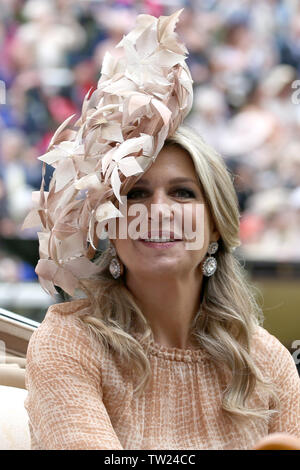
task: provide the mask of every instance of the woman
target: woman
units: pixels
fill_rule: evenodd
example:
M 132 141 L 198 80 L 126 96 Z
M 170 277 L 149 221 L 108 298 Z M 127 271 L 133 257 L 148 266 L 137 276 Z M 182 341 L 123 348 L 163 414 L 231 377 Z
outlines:
M 93 275 L 77 284 L 86 293 L 86 298 L 54 305 L 49 309 L 43 322 L 31 338 L 27 355 L 26 380 L 28 391 L 26 406 L 29 417 L 33 449 L 252 449 L 261 438 L 275 432 L 285 432 L 299 438 L 300 410 L 300 385 L 296 367 L 289 352 L 278 341 L 259 325 L 260 312 L 243 271 L 232 252 L 239 244 L 239 214 L 237 200 L 232 181 L 223 161 L 193 130 L 176 124 L 166 135 L 154 161 L 137 177 L 114 186 L 115 190 L 106 203 L 116 202 L 124 217 L 117 220 L 116 231 L 108 229 L 111 244 L 93 265 L 98 268 Z M 74 212 L 82 202 L 76 199 L 68 210 L 62 209 L 59 191 L 54 184 L 47 197 L 48 212 L 44 212 L 45 228 L 53 224 L 46 245 L 53 257 L 60 253 L 54 272 L 47 258 L 48 272 L 37 271 L 49 287 L 51 279 L 69 288 L 76 271 L 73 266 L 72 277 L 60 265 L 76 261 L 76 256 L 67 256 L 64 251 L 75 253 L 78 246 L 70 243 L 61 248 L 66 232 L 74 226 Z M 60 225 L 49 215 L 56 203 L 59 208 L 58 215 L 64 218 Z M 149 118 L 154 135 L 162 135 Z M 120 152 L 121 144 L 110 149 L 108 153 Z M 126 210 L 120 203 L 120 194 L 126 198 Z M 89 181 L 95 191 L 95 176 L 94 172 Z M 125 234 L 119 229 L 125 219 Z M 64 203 L 67 191 L 61 190 Z M 138 123 L 145 130 L 145 123 Z
M 127 194 L 128 210 L 135 200 L 149 207 L 151 203 L 172 206 L 175 202 L 192 208 L 199 202 L 205 204 L 203 249 L 186 250 L 181 241 L 161 247 L 157 244 L 128 238 L 112 240 L 118 257 L 125 268 L 123 275 L 116 279 L 112 278 L 108 268 L 112 258 L 108 249 L 101 260 L 102 273 L 94 291 L 89 292 L 89 298 L 52 306 L 30 342 L 27 359 L 27 384 L 29 392 L 27 403 L 34 449 L 250 449 L 263 437 L 273 432 L 287 432 L 299 437 L 299 420 L 300 386 L 296 367 L 289 352 L 257 322 L 258 308 L 245 280 L 242 269 L 230 250 L 238 241 L 239 216 L 234 188 L 222 160 L 191 130 L 181 127 L 166 143 L 155 162 Z M 217 267 L 213 275 L 202 269 L 212 242 L 219 242 L 215 256 Z M 171 183 L 178 176 L 192 180 L 184 183 Z M 151 215 L 149 211 L 149 228 L 151 224 Z

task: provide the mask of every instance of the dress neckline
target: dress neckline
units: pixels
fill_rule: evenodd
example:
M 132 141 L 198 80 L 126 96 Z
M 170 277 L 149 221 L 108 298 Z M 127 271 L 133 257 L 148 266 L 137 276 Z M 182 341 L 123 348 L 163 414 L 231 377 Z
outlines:
M 144 345 L 142 345 L 143 349 L 147 349 L 149 354 L 153 356 L 159 357 L 163 359 L 180 362 L 198 362 L 206 357 L 207 357 L 207 352 L 203 348 L 195 349 L 183 349 L 175 347 L 168 347 L 156 342 L 152 340 L 148 348 Z M 134 336 L 139 342 L 143 336 L 139 333 L 135 333 Z

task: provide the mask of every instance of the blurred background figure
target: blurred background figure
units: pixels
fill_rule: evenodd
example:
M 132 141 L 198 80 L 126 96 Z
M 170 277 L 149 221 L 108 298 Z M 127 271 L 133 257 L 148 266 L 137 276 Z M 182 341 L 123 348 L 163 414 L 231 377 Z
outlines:
M 300 254 L 300 105 L 294 100 L 298 89 L 294 85 L 300 77 L 300 3 L 296 0 L 178 0 L 10 0 L 0 0 L 0 78 L 5 84 L 5 103 L 0 104 L 0 282 L 36 281 L 34 267 L 37 261 L 37 234 L 28 230 L 21 232 L 22 220 L 32 204 L 31 192 L 39 189 L 41 180 L 41 166 L 38 156 L 44 153 L 55 130 L 70 114 L 79 114 L 85 94 L 96 88 L 105 51 L 117 53 L 113 48 L 132 27 L 138 14 L 169 15 L 181 8 L 185 8 L 177 27 L 178 34 L 189 50 L 188 62 L 194 82 L 194 107 L 185 123 L 196 130 L 223 155 L 234 180 L 241 211 L 241 246 L 237 253 L 252 274 L 265 273 L 274 279 L 282 272 L 287 273 L 295 280 L 299 274 Z M 47 168 L 46 182 L 48 186 L 52 173 L 51 168 Z

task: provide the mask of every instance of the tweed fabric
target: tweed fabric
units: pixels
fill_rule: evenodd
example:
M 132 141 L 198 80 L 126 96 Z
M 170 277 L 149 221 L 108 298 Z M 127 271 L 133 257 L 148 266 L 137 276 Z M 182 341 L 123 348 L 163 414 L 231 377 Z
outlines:
M 252 345 L 254 358 L 264 374 L 272 379 L 278 387 L 281 407 L 279 414 L 267 425 L 260 419 L 250 420 L 242 425 L 234 423 L 221 409 L 221 398 L 226 385 L 226 373 L 218 370 L 204 350 L 185 350 L 164 347 L 156 343 L 152 344 L 148 353 L 152 371 L 152 380 L 146 391 L 138 398 L 133 392 L 133 384 L 129 373 L 130 365 L 125 365 L 116 354 L 107 352 L 97 338 L 79 318 L 82 309 L 89 313 L 89 304 L 87 299 L 52 305 L 41 324 L 31 337 L 27 354 L 26 383 L 28 394 L 25 404 L 29 417 L 32 449 L 215 449 L 250 449 L 263 437 L 272 432 L 288 432 L 300 438 L 300 381 L 293 358 L 285 347 L 262 327 L 258 327 Z M 256 389 L 248 402 L 252 407 L 268 409 L 274 405 L 267 392 L 261 393 Z

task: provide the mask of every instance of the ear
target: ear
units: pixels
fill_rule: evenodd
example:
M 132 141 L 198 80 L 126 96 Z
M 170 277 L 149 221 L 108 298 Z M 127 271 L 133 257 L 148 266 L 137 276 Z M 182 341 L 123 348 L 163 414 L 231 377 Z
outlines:
M 110 245 L 114 247 L 115 249 L 115 245 L 112 239 L 108 238 L 109 244 Z
M 210 238 L 211 242 L 215 242 L 219 240 L 220 239 L 220 235 L 218 231 L 216 230 L 211 233 L 211 237 Z
M 215 242 L 219 240 L 220 239 L 220 235 L 216 227 L 215 223 L 211 220 L 211 229 L 210 240 L 211 242 Z

